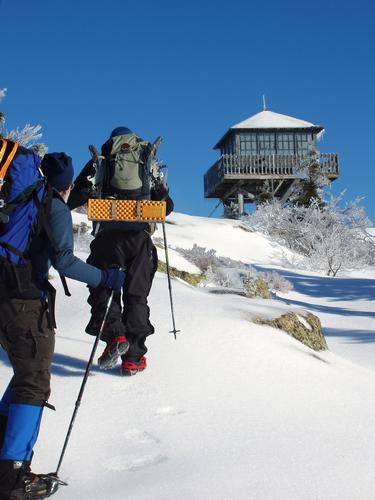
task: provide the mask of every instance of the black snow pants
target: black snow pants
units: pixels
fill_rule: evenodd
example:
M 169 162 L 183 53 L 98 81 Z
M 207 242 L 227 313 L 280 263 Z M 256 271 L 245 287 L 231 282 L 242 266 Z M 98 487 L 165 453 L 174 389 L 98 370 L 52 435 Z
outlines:
M 14 375 L 11 383 L 13 391 L 13 403 L 19 403 L 37 406 L 43 406 L 48 399 L 50 394 L 51 365 L 55 342 L 55 333 L 49 323 L 47 305 L 40 300 L 6 299 L 0 299 L 0 342 L 7 353 L 13 369 Z
M 125 335 L 129 341 L 130 347 L 124 358 L 130 361 L 138 361 L 147 351 L 145 344 L 146 337 L 155 331 L 149 319 L 150 312 L 147 303 L 147 298 L 151 289 L 153 278 L 157 268 L 157 253 L 150 236 L 146 231 L 128 231 L 113 229 L 108 229 L 100 232 L 90 245 L 90 254 L 87 260 L 89 264 L 105 269 L 116 267 L 124 268 L 126 276 L 121 298 L 121 291 L 115 292 L 112 304 L 102 336 L 102 339 L 108 343 L 114 338 L 120 335 Z M 91 319 L 86 329 L 87 333 L 97 335 L 104 316 L 106 307 L 111 291 L 105 288 L 89 288 L 90 292 L 88 302 L 91 307 Z

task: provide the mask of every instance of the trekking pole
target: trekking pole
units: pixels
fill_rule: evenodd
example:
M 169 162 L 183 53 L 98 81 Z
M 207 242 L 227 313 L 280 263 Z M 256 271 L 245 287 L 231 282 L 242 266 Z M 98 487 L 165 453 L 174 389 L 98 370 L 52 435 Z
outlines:
M 180 330 L 176 330 L 174 314 L 173 300 L 172 295 L 172 290 L 170 274 L 168 251 L 166 233 L 165 226 L 165 222 L 162 222 L 163 234 L 165 251 L 166 261 L 168 284 L 170 301 L 172 320 L 173 328 L 174 329 L 169 332 L 174 334 L 174 338 L 177 339 L 176 334 L 181 331 Z
M 97 347 L 106 323 L 107 318 L 112 302 L 114 295 L 113 289 L 108 300 L 105 312 L 98 335 L 96 337 L 86 369 L 81 386 L 70 423 L 63 447 L 57 467 L 56 472 L 53 474 L 58 478 L 58 473 L 62 463 L 72 430 L 77 413 L 80 406 L 83 394 L 90 372 Z

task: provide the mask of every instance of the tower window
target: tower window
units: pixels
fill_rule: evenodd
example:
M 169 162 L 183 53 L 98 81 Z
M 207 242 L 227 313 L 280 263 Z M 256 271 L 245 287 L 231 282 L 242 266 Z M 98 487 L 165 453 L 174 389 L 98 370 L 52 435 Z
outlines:
M 240 136 L 240 154 L 243 155 L 253 155 L 257 153 L 257 147 L 256 134 L 248 133 L 242 133 Z
M 259 153 L 262 154 L 273 154 L 276 152 L 275 147 L 275 134 L 268 133 L 258 134 L 259 149 Z
M 287 155 L 294 155 L 295 151 L 294 140 L 294 136 L 293 134 L 283 133 L 279 133 L 277 136 L 277 146 L 278 154 Z
M 309 150 L 310 143 L 312 142 L 312 134 L 306 133 L 298 133 L 297 135 L 296 133 L 296 138 L 297 150 L 298 154 L 307 154 Z

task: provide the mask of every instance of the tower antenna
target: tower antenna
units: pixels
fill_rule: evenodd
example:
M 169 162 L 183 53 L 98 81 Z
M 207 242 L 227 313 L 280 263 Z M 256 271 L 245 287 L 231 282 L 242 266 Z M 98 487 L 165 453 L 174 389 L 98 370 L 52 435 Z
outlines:
M 266 97 L 263 93 L 263 111 L 266 111 L 267 110 L 266 101 Z

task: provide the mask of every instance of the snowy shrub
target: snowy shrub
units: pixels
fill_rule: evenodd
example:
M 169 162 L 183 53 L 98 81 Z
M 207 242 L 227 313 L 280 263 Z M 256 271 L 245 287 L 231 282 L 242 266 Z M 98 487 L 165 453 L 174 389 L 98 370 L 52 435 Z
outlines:
M 215 286 L 234 289 L 243 293 L 248 297 L 261 296 L 265 298 L 270 298 L 270 291 L 276 291 L 287 292 L 293 288 L 290 282 L 274 271 L 267 273 L 257 271 L 254 267 L 248 264 L 225 257 L 218 257 L 214 249 L 206 249 L 195 244 L 191 249 L 176 248 L 176 250 L 180 253 L 190 262 L 197 266 L 204 275 L 204 279 L 200 283 L 201 286 Z
M 257 284 L 256 286 L 257 277 L 252 275 L 250 275 L 243 278 L 243 288 L 244 294 L 248 297 L 254 297 L 256 296 L 256 292 Z
M 201 247 L 195 244 L 191 249 L 176 248 L 176 252 L 177 251 L 189 261 L 198 267 L 201 271 L 205 273 L 209 267 L 241 267 L 245 265 L 239 261 L 235 261 L 229 258 L 223 257 L 218 257 L 215 250 L 211 249 L 207 250 L 205 247 Z
M 278 292 L 287 293 L 292 290 L 293 290 L 293 286 L 291 282 L 285 278 L 280 274 L 273 270 L 272 271 L 264 273 L 264 278 L 266 282 L 269 289 L 273 292 Z
M 243 280 L 243 290 L 245 295 L 250 298 L 259 297 L 266 299 L 272 298 L 272 295 L 264 278 L 262 273 L 258 273 L 258 275 L 249 274 L 248 277 Z
M 275 293 L 278 291 L 283 293 L 287 293 L 293 289 L 292 283 L 275 271 L 273 270 L 269 272 L 257 272 L 254 268 L 250 268 L 246 273 L 246 274 L 243 278 L 243 287 L 245 295 L 250 297 L 253 296 L 261 296 L 264 298 L 270 298 L 270 291 Z
M 73 224 L 74 244 L 75 250 L 87 253 L 89 253 L 90 248 L 90 244 L 93 238 L 89 231 L 90 230 L 90 226 L 84 222 L 79 223 L 81 224 Z
M 359 206 L 360 198 L 341 207 L 340 206 L 344 192 L 338 197 L 329 199 L 322 205 L 320 201 L 313 199 L 308 206 L 282 206 L 280 202 L 276 201 L 259 206 L 255 212 L 244 218 L 243 222 L 255 230 L 261 231 L 287 247 L 297 252 L 303 256 L 305 265 L 310 269 L 324 271 L 327 275 L 336 276 L 339 271 L 365 267 L 373 262 L 375 239 L 367 233 L 367 229 L 371 224 L 363 208 Z
M 205 247 L 201 247 L 195 244 L 194 243 L 192 249 L 177 248 L 177 251 L 180 253 L 188 260 L 198 267 L 202 272 L 206 272 L 210 267 L 217 266 L 218 262 L 218 258 L 216 255 L 216 251 L 212 249 L 207 251 Z
M 204 278 L 201 283 L 201 286 L 215 286 L 233 289 L 238 292 L 242 292 L 244 287 L 244 282 L 246 274 L 246 270 L 242 268 L 241 269 L 229 267 L 221 267 L 211 266 L 204 274 Z
M 201 284 L 203 286 L 212 286 L 212 285 L 216 286 L 229 288 L 233 288 L 233 286 L 230 274 L 227 269 L 209 266 L 205 273 L 205 277 Z
M 86 222 L 82 222 L 79 224 L 73 224 L 73 233 L 81 234 L 85 234 L 89 231 L 90 227 Z

